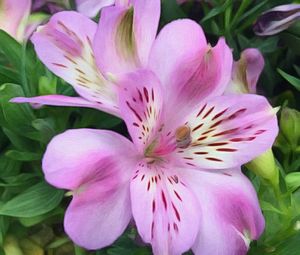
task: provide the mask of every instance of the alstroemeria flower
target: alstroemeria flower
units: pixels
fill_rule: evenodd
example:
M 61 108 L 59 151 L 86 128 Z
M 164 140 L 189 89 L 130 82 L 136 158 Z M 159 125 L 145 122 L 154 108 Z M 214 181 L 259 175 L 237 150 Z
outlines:
M 53 73 L 62 78 L 72 85 L 80 97 L 71 97 L 60 95 L 53 95 L 30 98 L 17 98 L 11 101 L 20 103 L 27 102 L 41 104 L 65 106 L 73 106 L 90 107 L 102 110 L 119 116 L 119 109 L 117 101 L 118 87 L 111 82 L 112 76 L 134 70 L 139 67 L 146 66 L 148 62 L 149 53 L 156 35 L 160 13 L 160 0 L 145 1 L 135 1 L 132 5 L 121 0 L 116 6 L 107 7 L 102 10 L 101 18 L 97 29 L 97 24 L 85 16 L 79 13 L 71 11 L 61 12 L 53 15 L 48 23 L 44 26 L 39 27 L 37 31 L 32 37 L 32 41 L 39 57 L 42 61 Z
M 250 48 L 243 51 L 239 60 L 233 64 L 232 77 L 226 89 L 226 94 L 256 93 L 256 88 L 257 82 L 262 71 L 264 66 L 264 60 L 262 55 L 259 50 L 254 48 Z
M 261 36 L 268 35 L 273 35 L 278 33 L 286 29 L 292 25 L 295 22 L 300 19 L 300 4 L 289 4 L 285 5 L 281 5 L 273 8 L 268 11 L 264 12 L 258 19 L 254 25 L 253 29 L 256 34 Z
M 21 42 L 24 38 L 25 31 L 27 22 L 30 12 L 31 4 L 31 0 L 1 0 L 0 3 L 0 28 L 9 34 L 17 40 Z
M 170 23 L 162 30 L 153 46 L 150 59 L 150 66 L 157 72 L 142 70 L 122 76 L 117 82 L 120 88 L 119 101 L 121 116 L 125 121 L 133 143 L 117 134 L 109 131 L 85 129 L 71 130 L 55 137 L 49 144 L 43 159 L 43 169 L 47 181 L 56 187 L 72 190 L 74 195 L 71 203 L 67 210 L 64 223 L 65 229 L 74 242 L 88 249 L 97 249 L 111 244 L 123 233 L 132 216 L 143 240 L 152 245 L 154 254 L 181 254 L 191 248 L 195 254 L 220 255 L 245 254 L 251 240 L 258 238 L 263 231 L 264 223 L 255 192 L 251 184 L 240 171 L 240 166 L 270 148 L 278 131 L 275 112 L 264 97 L 256 95 L 238 95 L 222 96 L 231 76 L 232 62 L 231 51 L 222 38 L 214 48 L 209 46 L 199 25 L 189 20 L 181 20 Z
M 265 98 L 255 95 L 221 96 L 208 100 L 204 97 L 202 102 L 189 109 L 186 115 L 177 114 L 178 106 L 164 108 L 164 93 L 158 79 L 149 71 L 140 71 L 129 75 L 121 82 L 124 87 L 120 99 L 121 109 L 134 144 L 111 131 L 82 129 L 68 131 L 54 138 L 49 144 L 43 160 L 43 168 L 47 181 L 56 187 L 73 190 L 74 197 L 65 215 L 65 230 L 75 243 L 89 249 L 97 249 L 111 244 L 122 233 L 133 215 L 139 233 L 145 242 L 152 244 L 154 254 L 180 254 L 192 248 L 195 254 L 246 254 L 250 240 L 258 238 L 264 227 L 264 222 L 254 190 L 249 181 L 241 173 L 238 166 L 250 160 L 270 147 L 277 133 L 276 117 Z M 182 105 L 188 105 L 187 98 L 182 97 Z

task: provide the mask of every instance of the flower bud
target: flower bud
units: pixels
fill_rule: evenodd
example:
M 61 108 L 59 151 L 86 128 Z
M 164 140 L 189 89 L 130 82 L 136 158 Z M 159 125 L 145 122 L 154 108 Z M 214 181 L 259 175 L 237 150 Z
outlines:
M 300 136 L 300 113 L 296 110 L 288 108 L 283 108 L 282 113 L 281 111 L 280 125 L 281 131 L 284 137 L 285 137 L 292 147 L 294 150 L 298 145 L 298 144 Z
M 270 10 L 263 13 L 258 19 L 254 25 L 253 29 L 256 34 L 262 36 L 269 35 L 273 35 L 278 33 L 286 29 L 292 25 L 295 22 L 300 19 L 300 4 L 287 4 L 285 5 L 281 5 L 271 9 Z
M 256 88 L 257 82 L 262 71 L 264 66 L 264 59 L 260 51 L 254 48 L 248 48 L 242 52 L 239 60 L 234 63 L 232 72 L 232 76 L 231 80 L 228 85 L 225 92 L 227 94 L 239 94 L 256 93 Z
M 271 183 L 273 184 L 271 185 L 277 186 L 279 182 L 279 174 L 278 169 L 276 165 L 275 160 L 273 153 L 271 149 L 269 149 L 264 153 L 259 156 L 250 162 L 246 164 L 246 167 L 257 175 L 265 179 Z

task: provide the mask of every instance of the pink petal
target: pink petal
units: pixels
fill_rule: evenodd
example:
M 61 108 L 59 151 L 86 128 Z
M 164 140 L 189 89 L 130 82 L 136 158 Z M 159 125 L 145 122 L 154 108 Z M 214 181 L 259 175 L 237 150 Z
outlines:
M 218 172 L 201 171 L 189 170 L 185 171 L 185 176 L 188 180 L 187 184 L 197 196 L 201 207 L 202 217 L 200 224 L 200 229 L 198 237 L 193 247 L 194 254 L 199 255 L 246 255 L 251 240 L 257 240 L 262 233 L 264 228 L 264 219 L 260 209 L 256 193 L 250 181 L 243 175 L 239 169 L 233 169 L 231 170 L 225 170 Z
M 21 0 L 23 1 L 15 0 L 2 0 L 0 6 L 0 29 L 4 30 L 5 31 L 17 40 L 19 41 L 23 41 L 24 37 L 26 23 L 30 13 L 31 4 L 31 0 Z
M 64 133 L 54 137 L 48 146 L 43 159 L 43 170 L 47 181 L 51 184 L 59 188 L 72 189 L 74 197 L 66 213 L 64 224 L 66 232 L 75 243 L 88 249 L 99 249 L 113 243 L 123 232 L 128 224 L 131 217 L 129 186 L 129 180 L 136 163 L 136 155 L 132 145 L 128 140 L 114 132 L 101 130 L 83 129 L 69 130 Z
M 33 105 L 34 106 L 51 105 L 56 106 L 63 106 L 80 107 L 84 107 L 93 108 L 101 110 L 105 107 L 101 107 L 99 103 L 89 101 L 84 99 L 80 97 L 72 97 L 60 95 L 48 95 L 46 96 L 40 96 L 28 98 L 23 97 L 19 97 L 11 99 L 10 102 L 17 103 L 29 103 Z M 105 110 L 115 115 L 117 115 L 117 110 L 113 111 L 110 109 Z
M 116 6 L 112 7 L 108 7 L 102 10 L 101 17 L 99 21 L 98 29 L 94 41 L 94 50 L 97 64 L 100 70 L 105 74 L 110 73 L 114 74 L 123 72 L 133 70 L 140 65 L 136 50 L 136 43 L 134 38 L 132 35 L 133 11 L 125 6 Z
M 129 184 L 128 180 L 122 180 L 122 174 L 125 172 L 130 172 L 132 165 L 128 165 L 125 161 L 115 163 L 115 158 L 112 158 L 111 161 L 102 162 L 98 167 L 98 174 L 94 176 L 91 182 L 79 189 L 74 195 L 72 201 L 67 210 L 65 215 L 64 226 L 66 232 L 76 244 L 87 249 L 99 249 L 112 244 L 125 230 L 131 218 L 130 194 L 129 189 Z
M 131 187 L 131 199 L 133 216 L 137 226 L 138 231 L 144 241 L 151 244 L 155 255 L 167 254 L 174 255 L 181 254 L 190 249 L 194 242 L 198 232 L 199 224 L 201 213 L 199 209 L 199 205 L 194 194 L 190 189 L 186 187 L 185 182 L 179 175 L 180 171 L 186 169 L 180 169 L 156 163 L 148 164 L 144 162 L 140 162 L 136 167 L 136 171 L 132 178 Z
M 160 0 L 152 0 L 150 1 L 142 0 L 140 1 L 133 1 L 133 7 L 130 7 L 125 4 L 119 3 L 117 6 L 105 8 L 102 12 L 98 28 L 94 42 L 94 47 L 97 64 L 104 74 L 111 73 L 113 74 L 124 73 L 135 70 L 137 68 L 146 65 L 150 49 L 155 38 L 160 14 Z
M 102 8 L 108 6 L 113 5 L 115 1 L 113 0 L 76 0 L 76 2 L 77 10 L 81 13 L 89 17 L 95 17 Z
M 149 58 L 149 54 L 156 36 L 157 31 L 160 17 L 160 12 L 161 0 L 135 0 L 133 1 L 134 15 L 134 21 L 133 28 L 136 41 L 137 45 L 137 51 L 141 62 L 143 66 L 147 65 Z
M 149 66 L 154 71 L 161 81 L 167 95 L 168 102 L 165 104 L 170 108 L 178 113 L 192 107 L 200 101 L 209 96 L 214 96 L 221 95 L 224 91 L 225 87 L 228 83 L 231 76 L 232 60 L 232 56 L 231 51 L 223 39 L 220 39 L 217 45 L 213 48 L 207 44 L 205 37 L 201 28 L 198 24 L 193 21 L 184 19 L 172 22 L 164 27 L 160 33 L 154 44 L 150 55 Z
M 240 60 L 234 63 L 232 75 L 232 79 L 226 89 L 226 94 L 249 93 L 256 93 L 256 88 L 257 82 L 262 71 L 264 66 L 264 59 L 262 55 L 259 50 L 252 48 L 244 50 L 241 54 Z
M 65 189 L 74 190 L 78 189 L 84 184 L 101 176 L 98 170 L 100 169 L 103 164 L 109 160 L 122 164 L 126 164 L 132 160 L 135 154 L 134 151 L 133 146 L 128 140 L 114 132 L 101 130 L 83 129 L 76 129 L 70 130 L 54 137 L 48 145 L 43 160 L 43 170 L 47 181 L 54 186 Z M 131 173 L 131 169 L 118 172 L 119 176 L 126 179 Z
M 177 156 L 183 159 L 185 165 L 211 169 L 221 169 L 239 166 L 251 160 L 264 152 L 271 147 L 278 132 L 278 128 L 275 110 L 271 107 L 266 99 L 262 96 L 252 95 L 243 95 L 221 96 L 200 104 L 189 116 L 182 120 L 182 125 L 188 126 L 191 131 L 191 143 L 186 149 L 177 149 Z
M 131 137 L 142 153 L 145 148 L 150 145 L 161 126 L 161 119 L 162 103 L 163 105 L 160 83 L 152 72 L 147 70 L 142 70 L 123 76 L 119 82 L 121 89 L 119 97 L 120 97 L 120 104 L 121 116 L 125 121 Z
M 95 103 L 99 103 L 99 107 L 105 109 L 109 109 L 116 112 L 116 89 L 113 84 L 105 80 L 96 67 L 91 43 L 94 37 L 96 30 L 96 24 L 85 16 L 75 12 L 70 11 L 68 12 L 61 12 L 53 15 L 48 23 L 44 26 L 40 27 L 32 37 L 32 41 L 39 57 L 42 61 L 51 71 L 71 84 L 78 93 L 84 98 Z

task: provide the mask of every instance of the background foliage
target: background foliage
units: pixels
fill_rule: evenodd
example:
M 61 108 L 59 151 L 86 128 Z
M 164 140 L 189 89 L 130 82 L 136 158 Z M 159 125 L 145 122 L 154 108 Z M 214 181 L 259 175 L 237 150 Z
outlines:
M 65 209 L 70 200 L 68 193 L 54 188 L 45 183 L 41 168 L 41 159 L 47 144 L 53 136 L 69 128 L 89 127 L 103 129 L 111 129 L 126 135 L 126 129 L 121 120 L 104 113 L 95 110 L 79 108 L 46 107 L 34 109 L 27 105 L 18 105 L 7 102 L 10 98 L 18 96 L 31 96 L 49 94 L 56 94 L 74 95 L 72 88 L 44 68 L 37 58 L 30 42 L 26 45 L 21 45 L 4 32 L 0 30 L 0 186 L 0 255 L 4 255 L 4 246 L 9 255 L 67 255 L 76 254 L 119 255 L 126 254 L 141 255 L 151 254 L 149 247 L 144 246 L 133 227 L 129 227 L 128 231 L 112 246 L 99 251 L 88 252 L 74 245 L 64 233 L 62 224 Z M 230 0 L 200 1 L 189 1 L 180 6 L 173 0 L 162 0 L 162 14 L 160 27 L 175 19 L 189 17 L 201 24 L 210 42 L 214 44 L 220 36 L 224 36 L 232 49 L 237 60 L 242 50 L 251 47 L 257 48 L 263 53 L 265 60 L 265 67 L 258 85 L 259 93 L 268 97 L 273 106 L 281 106 L 279 113 L 280 133 L 273 148 L 280 173 L 280 187 L 275 188 L 265 181 L 247 170 L 244 171 L 252 181 L 257 190 L 266 221 L 266 229 L 264 235 L 256 242 L 252 243 L 249 254 L 300 255 L 300 149 L 299 145 L 300 129 L 299 97 L 300 83 L 300 26 L 299 22 L 289 29 L 277 35 L 266 37 L 258 37 L 253 33 L 252 25 L 262 12 L 287 1 L 273 0 L 252 1 L 248 0 L 238 1 Z

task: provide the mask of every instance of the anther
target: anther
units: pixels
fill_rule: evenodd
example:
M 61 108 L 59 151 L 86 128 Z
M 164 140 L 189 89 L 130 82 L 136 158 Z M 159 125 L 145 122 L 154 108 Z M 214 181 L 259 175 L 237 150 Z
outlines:
M 185 125 L 184 126 L 180 126 L 180 127 L 176 129 L 175 133 L 177 148 L 184 148 L 188 147 L 191 142 L 192 138 L 191 137 L 191 131 L 189 127 Z

